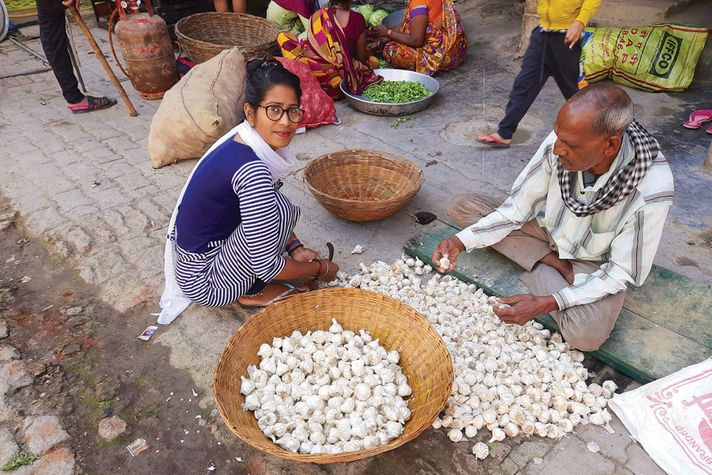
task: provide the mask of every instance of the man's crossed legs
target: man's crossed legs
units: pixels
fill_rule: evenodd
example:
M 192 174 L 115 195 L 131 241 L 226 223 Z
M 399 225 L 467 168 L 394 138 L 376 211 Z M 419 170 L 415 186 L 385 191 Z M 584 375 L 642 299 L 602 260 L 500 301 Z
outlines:
M 520 230 L 514 231 L 501 241 L 490 247 L 527 270 L 519 277 L 533 295 L 547 296 L 570 285 L 565 276 L 568 261 L 559 260 L 556 246 L 548 232 L 540 226 L 535 219 L 524 225 Z M 592 303 L 571 307 L 562 311 L 550 312 L 560 329 L 562 335 L 571 346 L 583 351 L 592 351 L 597 349 L 608 339 L 622 308 L 626 292 L 621 292 Z M 499 204 L 490 198 L 480 195 L 468 194 L 455 196 L 449 205 L 448 214 L 462 228 L 469 226 L 493 211 Z M 573 275 L 581 273 L 590 274 L 600 268 L 601 262 L 573 260 L 569 262 L 573 270 Z

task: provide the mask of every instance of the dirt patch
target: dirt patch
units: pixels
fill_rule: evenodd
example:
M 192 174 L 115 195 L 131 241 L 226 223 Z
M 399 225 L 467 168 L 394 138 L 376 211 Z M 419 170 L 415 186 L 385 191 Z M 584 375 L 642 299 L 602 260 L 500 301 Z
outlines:
M 136 338 L 154 319 L 142 304 L 125 313 L 119 313 L 98 299 L 96 291 L 81 280 L 68 263 L 51 256 L 40 242 L 28 238 L 23 231 L 20 216 L 14 224 L 0 232 L 0 312 L 9 326 L 10 336 L 5 342 L 19 349 L 34 379 L 33 385 L 24 388 L 12 396 L 12 402 L 20 408 L 19 415 L 57 414 L 72 438 L 70 443 L 76 454 L 76 461 L 85 474 L 128 473 L 211 473 L 206 469 L 213 464 L 225 473 L 250 472 L 250 465 L 234 460 L 236 456 L 249 454 L 250 450 L 238 441 L 225 436 L 226 444 L 220 443 L 210 431 L 225 433 L 224 425 L 213 408 L 211 395 L 193 393 L 194 385 L 189 375 L 170 366 L 168 350 L 152 341 L 144 342 Z M 97 430 L 100 419 L 114 415 L 121 417 L 129 426 L 118 440 L 107 442 L 98 437 Z M 145 438 L 151 447 L 134 458 L 125 447 L 136 438 Z M 7 201 L 0 197 L 0 214 L 11 212 Z

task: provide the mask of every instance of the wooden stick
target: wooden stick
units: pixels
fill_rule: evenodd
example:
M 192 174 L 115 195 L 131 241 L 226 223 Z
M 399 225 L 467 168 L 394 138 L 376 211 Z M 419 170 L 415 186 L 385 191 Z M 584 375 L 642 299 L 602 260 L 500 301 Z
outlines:
M 102 52 L 85 22 L 74 4 L 69 8 L 80 28 L 86 37 L 112 83 L 129 110 L 129 115 L 133 117 L 137 116 L 138 114 L 118 79 L 113 72 Z

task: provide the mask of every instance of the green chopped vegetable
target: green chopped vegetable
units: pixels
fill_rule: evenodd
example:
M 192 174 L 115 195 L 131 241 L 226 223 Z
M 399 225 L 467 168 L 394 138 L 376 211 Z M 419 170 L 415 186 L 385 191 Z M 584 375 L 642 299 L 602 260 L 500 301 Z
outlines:
M 31 465 L 40 458 L 39 455 L 33 454 L 35 453 L 20 452 L 11 460 L 2 467 L 2 471 L 13 471 L 18 469 L 23 466 Z
M 368 24 L 371 28 L 375 28 L 377 25 L 381 24 L 384 18 L 388 16 L 388 12 L 382 9 L 376 9 L 370 16 L 368 20 Z
M 383 81 L 369 87 L 363 92 L 363 96 L 372 101 L 384 103 L 406 103 L 416 101 L 427 97 L 432 94 L 430 90 L 421 83 L 412 81 Z

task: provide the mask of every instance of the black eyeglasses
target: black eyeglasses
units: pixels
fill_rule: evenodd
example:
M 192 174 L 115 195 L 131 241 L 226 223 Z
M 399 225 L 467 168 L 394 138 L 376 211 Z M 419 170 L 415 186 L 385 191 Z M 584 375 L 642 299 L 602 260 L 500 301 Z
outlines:
M 258 107 L 265 109 L 268 120 L 269 119 L 276 122 L 280 120 L 283 116 L 286 111 L 288 120 L 293 123 L 300 123 L 304 117 L 305 111 L 298 107 L 294 106 L 286 109 L 281 107 L 282 106 L 272 104 L 265 106 L 259 105 Z

